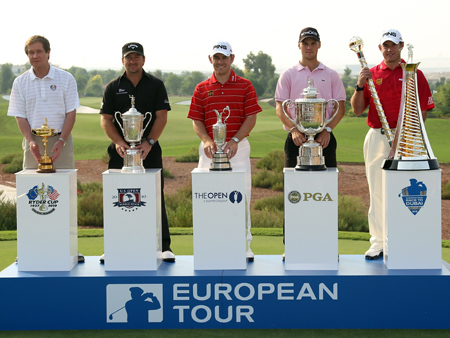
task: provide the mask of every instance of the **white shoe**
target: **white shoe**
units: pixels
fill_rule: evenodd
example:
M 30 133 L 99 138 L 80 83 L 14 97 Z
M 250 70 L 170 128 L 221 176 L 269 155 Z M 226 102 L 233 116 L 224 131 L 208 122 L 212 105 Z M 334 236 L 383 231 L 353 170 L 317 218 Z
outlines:
M 104 264 L 105 254 L 103 253 L 99 260 L 101 264 Z
M 377 259 L 378 258 L 383 256 L 383 251 L 382 246 L 379 245 L 379 243 L 375 243 L 371 245 L 371 247 L 365 253 L 365 258 L 369 260 Z
M 246 259 L 249 261 L 254 261 L 254 254 L 251 249 L 247 249 L 249 250 L 246 253 Z
M 162 260 L 165 262 L 175 262 L 175 256 L 172 251 L 167 250 L 162 253 Z
M 283 253 L 282 258 L 283 263 L 285 260 L 285 253 Z
M 83 254 L 82 256 L 82 254 L 78 252 L 78 261 L 79 263 L 84 262 L 85 262 L 85 258 Z

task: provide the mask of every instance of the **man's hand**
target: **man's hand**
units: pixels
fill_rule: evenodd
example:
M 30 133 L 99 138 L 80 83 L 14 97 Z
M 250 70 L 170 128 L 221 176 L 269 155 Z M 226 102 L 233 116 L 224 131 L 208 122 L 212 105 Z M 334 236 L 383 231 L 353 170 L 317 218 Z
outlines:
M 147 140 L 144 139 L 142 143 L 134 148 L 135 149 L 139 149 L 141 152 L 141 156 L 142 160 L 146 160 L 145 159 L 148 155 L 152 148 L 152 147 Z
M 63 148 L 64 144 L 61 140 L 58 140 L 54 145 L 51 151 L 53 155 L 51 158 L 53 163 L 57 160 L 61 153 Z
M 212 158 L 215 153 L 216 153 L 217 149 L 217 147 L 214 141 L 213 140 L 209 140 L 204 143 L 204 152 L 205 154 L 208 158 Z
M 331 135 L 332 134 L 325 130 L 323 130 L 315 140 L 315 142 L 319 143 L 322 147 L 324 150 L 329 144 Z
M 38 145 L 37 145 L 35 141 L 31 141 L 29 144 L 31 153 L 38 163 L 39 163 L 41 156 Z
M 372 74 L 368 67 L 364 67 L 360 72 L 359 77 L 357 83 L 357 84 L 359 87 L 363 87 L 365 83 L 366 83 L 368 79 L 372 78 Z
M 122 140 L 121 142 L 115 144 L 116 150 L 119 155 L 123 158 L 124 158 L 126 150 L 129 149 L 130 149 L 130 147 L 126 142 Z
M 228 141 L 223 149 L 223 152 L 228 154 L 228 158 L 230 159 L 234 157 L 237 153 L 238 149 L 238 143 L 237 143 L 233 140 L 229 140 L 231 141 Z
M 296 146 L 300 146 L 307 141 L 304 135 L 296 128 L 295 128 L 291 131 L 293 141 Z

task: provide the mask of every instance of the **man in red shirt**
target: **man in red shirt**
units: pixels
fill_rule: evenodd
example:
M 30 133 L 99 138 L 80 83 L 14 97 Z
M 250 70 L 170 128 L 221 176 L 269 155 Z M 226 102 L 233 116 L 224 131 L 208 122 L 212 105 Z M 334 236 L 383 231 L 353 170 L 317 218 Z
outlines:
M 218 121 L 214 110 L 221 112 L 228 106 L 230 110 L 230 117 L 226 120 L 227 130 L 226 143 L 222 151 L 228 154 L 232 169 L 246 170 L 246 193 L 248 204 L 250 206 L 251 186 L 250 146 L 247 137 L 256 123 L 256 114 L 262 111 L 259 105 L 256 93 L 253 86 L 249 80 L 237 76 L 231 68 L 235 56 L 229 43 L 221 41 L 214 45 L 210 54 L 209 59 L 214 71 L 211 77 L 198 84 L 192 98 L 188 118 L 193 119 L 193 129 L 202 141 L 199 147 L 199 168 L 209 169 L 212 157 L 217 150 L 217 146 L 214 142 L 212 126 Z M 255 257 L 249 247 L 247 258 L 251 260 Z M 248 227 L 250 230 L 250 210 L 248 210 Z M 251 235 L 249 230 L 247 240 L 251 242 Z
M 401 57 L 401 51 L 405 45 L 400 32 L 394 29 L 390 29 L 383 32 L 379 47 L 384 59 L 382 63 L 370 69 L 366 68 L 362 69 L 355 87 L 355 91 L 351 99 L 351 104 L 355 115 L 360 116 L 369 105 L 369 110 L 367 118 L 367 123 L 370 128 L 366 136 L 364 144 L 364 156 L 370 196 L 370 206 L 368 215 L 371 247 L 365 254 L 366 259 L 375 259 L 383 255 L 383 235 L 382 204 L 381 167 L 383 160 L 388 157 L 390 150 L 388 141 L 385 135 L 367 84 L 367 79 L 372 78 L 390 128 L 396 129 L 400 107 L 403 82 L 403 73 L 400 63 L 406 63 Z M 425 121 L 428 111 L 434 108 L 432 96 L 428 83 L 422 72 L 418 69 L 417 76 L 417 87 L 423 120 Z

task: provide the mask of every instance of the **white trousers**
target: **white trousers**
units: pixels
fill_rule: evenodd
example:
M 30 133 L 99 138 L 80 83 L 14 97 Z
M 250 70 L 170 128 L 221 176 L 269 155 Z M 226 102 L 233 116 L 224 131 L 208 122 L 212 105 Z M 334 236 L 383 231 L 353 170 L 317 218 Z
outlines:
M 370 205 L 368 215 L 369 231 L 371 236 L 370 243 L 372 244 L 378 244 L 379 248 L 382 249 L 384 240 L 383 236 L 382 201 L 382 171 L 381 167 L 383 162 L 388 156 L 390 151 L 390 147 L 386 136 L 382 134 L 380 129 L 375 129 L 371 128 L 368 132 L 365 139 L 363 148 L 364 154 L 365 166 L 369 189 L 370 199 Z

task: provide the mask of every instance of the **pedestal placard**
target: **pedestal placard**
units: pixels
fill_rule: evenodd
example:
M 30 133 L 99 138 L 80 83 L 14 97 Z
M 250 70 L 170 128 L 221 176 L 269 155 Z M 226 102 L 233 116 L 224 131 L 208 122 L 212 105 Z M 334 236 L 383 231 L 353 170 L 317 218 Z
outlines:
M 441 218 L 441 169 L 437 170 L 415 171 L 399 171 L 383 170 L 382 175 L 384 215 L 385 222 L 384 229 L 384 260 L 388 269 L 441 269 L 442 257 Z
M 25 170 L 16 174 L 17 201 L 17 237 L 18 271 L 69 271 L 78 263 L 77 218 L 77 175 L 75 169 L 59 169 L 54 173 L 39 174 L 34 170 Z
M 247 265 L 246 254 L 246 216 L 247 204 L 245 192 L 245 171 L 217 171 L 201 170 L 197 168 L 192 171 L 192 185 L 194 244 L 194 270 L 215 270 L 246 269 Z
M 161 254 L 162 247 L 161 226 L 161 169 L 146 169 L 145 173 L 123 173 L 119 170 L 110 169 L 103 173 L 103 196 L 105 271 L 157 270 L 162 261 Z
M 330 168 L 324 171 L 297 171 L 292 168 L 284 168 L 284 183 L 285 233 L 285 270 L 338 270 L 338 168 Z

